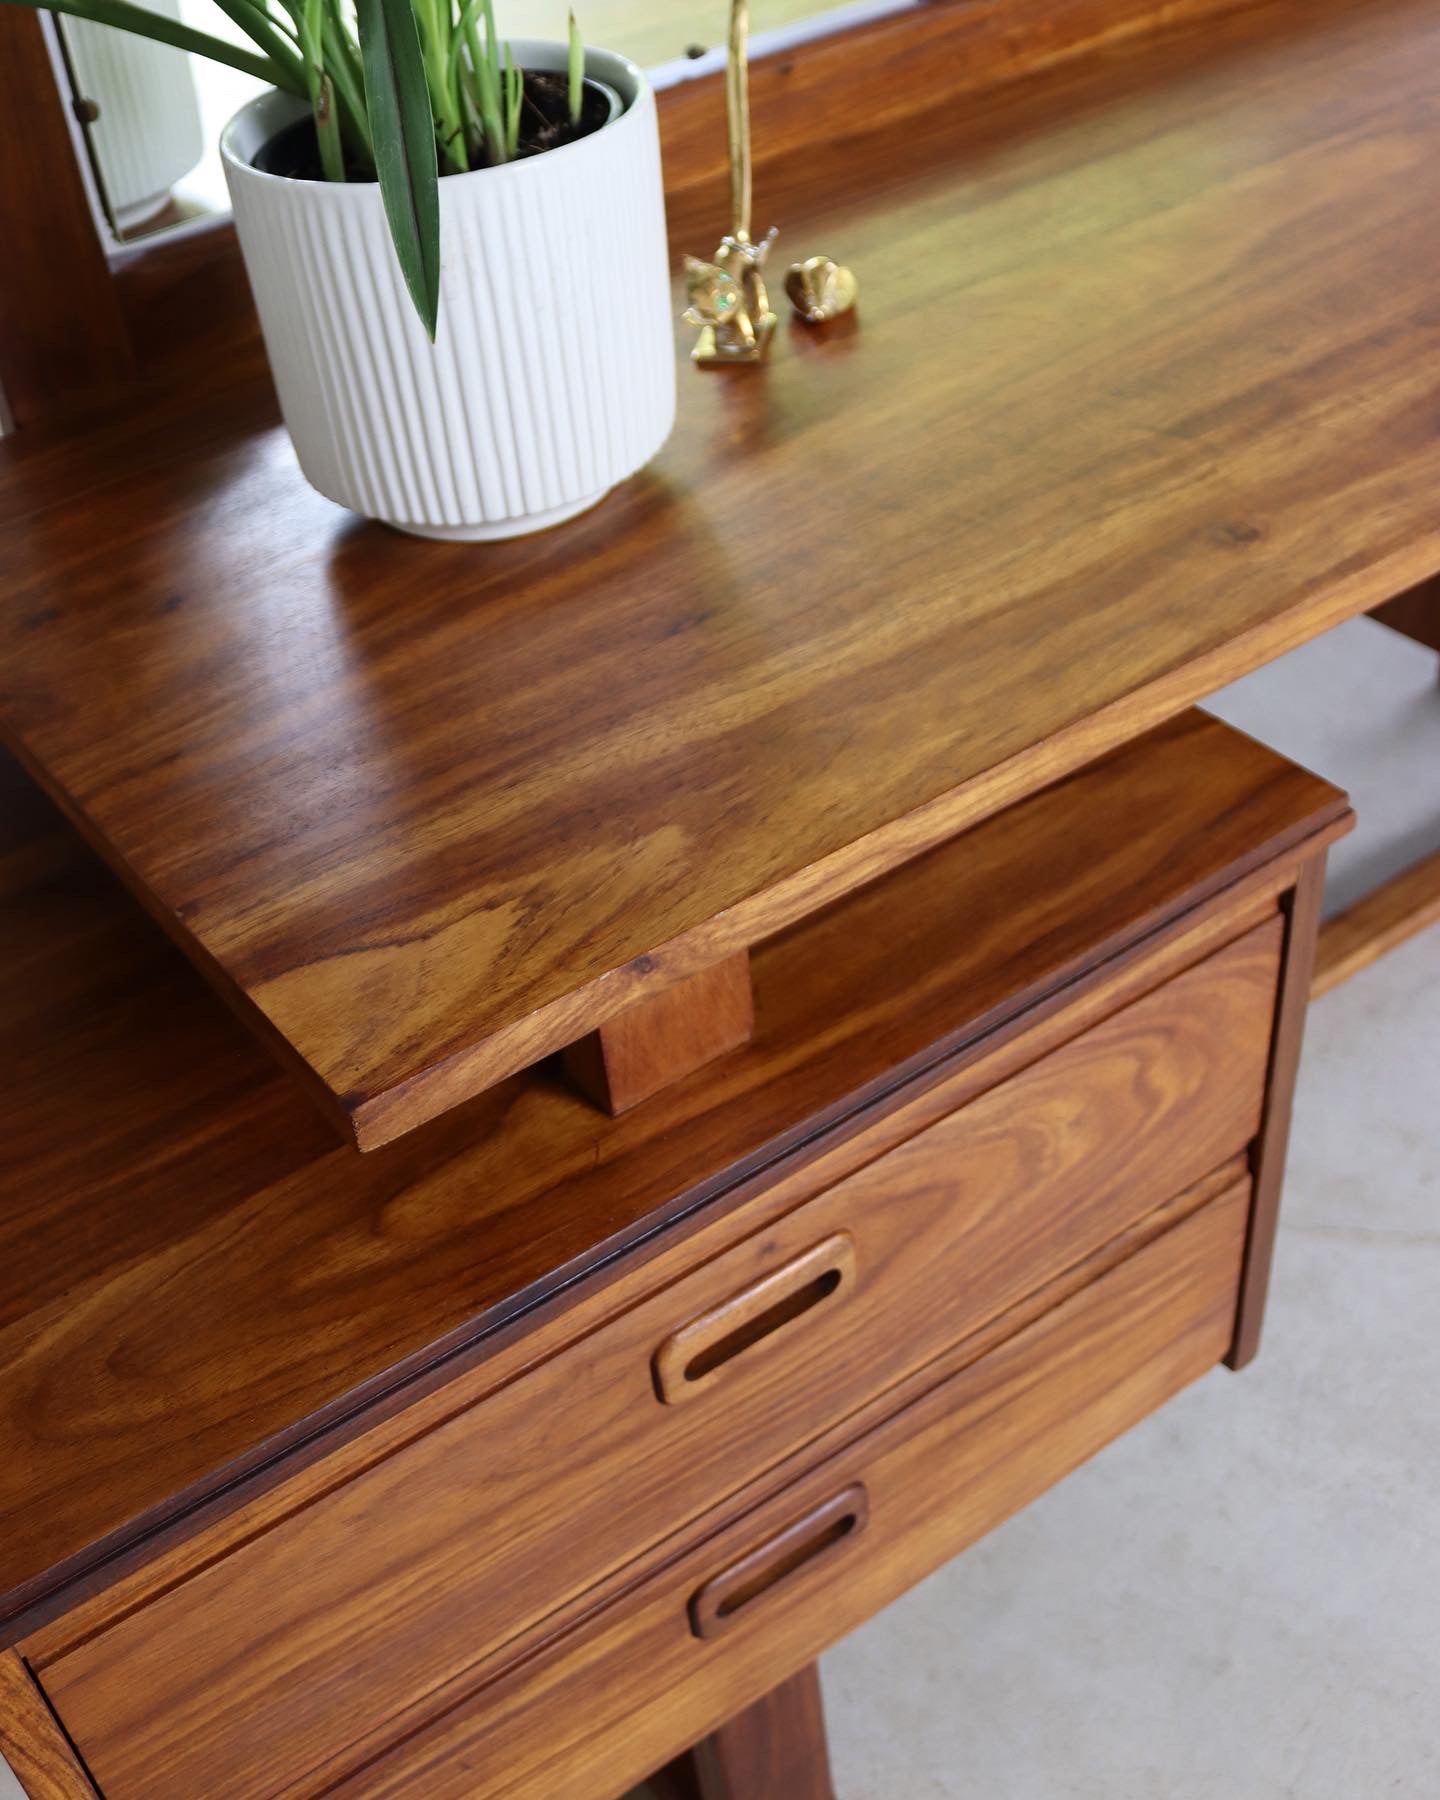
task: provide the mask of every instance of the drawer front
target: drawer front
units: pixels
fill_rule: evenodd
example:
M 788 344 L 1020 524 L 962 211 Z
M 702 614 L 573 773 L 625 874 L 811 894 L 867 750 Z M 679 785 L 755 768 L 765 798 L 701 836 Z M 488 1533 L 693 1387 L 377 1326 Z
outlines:
M 1248 1209 L 1248 1182 L 1215 1201 L 772 1500 L 726 1527 L 526 1665 L 500 1673 L 430 1726 L 332 1791 L 348 1800 L 424 1795 L 427 1800 L 598 1800 L 619 1794 L 799 1668 L 935 1568 L 1011 1515 L 1219 1360 L 1229 1345 Z M 982 1648 L 968 1642 L 959 1617 L 951 1650 L 957 1681 Z
M 1259 1126 L 1281 942 L 1278 917 L 1080 1036 L 470 1408 L 65 1654 L 45 1671 L 46 1687 L 110 1800 L 189 1800 L 222 1775 L 227 1800 L 269 1795 L 405 1711 L 532 1622 L 685 1524 L 1242 1149 Z

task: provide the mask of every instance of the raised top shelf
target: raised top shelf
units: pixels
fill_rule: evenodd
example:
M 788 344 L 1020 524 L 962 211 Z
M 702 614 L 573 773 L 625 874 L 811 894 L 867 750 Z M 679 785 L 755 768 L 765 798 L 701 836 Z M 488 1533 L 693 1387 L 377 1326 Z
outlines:
M 658 463 L 584 519 L 534 540 L 475 550 L 414 542 L 344 516 L 301 481 L 250 345 L 208 382 L 73 439 L 7 443 L 0 475 L 0 724 L 10 742 L 202 966 L 301 1071 L 363 1148 L 383 1143 L 584 1033 L 641 992 L 763 937 L 1309 636 L 1439 569 L 1440 147 L 1440 7 L 1371 3 L 1279 9 L 1310 23 L 1288 38 L 1214 21 L 971 104 L 839 164 L 796 169 L 760 197 L 791 255 L 827 248 L 861 273 L 862 317 L 824 337 L 782 329 L 767 372 L 683 373 L 680 427 Z M 607 289 L 623 331 L 623 281 Z

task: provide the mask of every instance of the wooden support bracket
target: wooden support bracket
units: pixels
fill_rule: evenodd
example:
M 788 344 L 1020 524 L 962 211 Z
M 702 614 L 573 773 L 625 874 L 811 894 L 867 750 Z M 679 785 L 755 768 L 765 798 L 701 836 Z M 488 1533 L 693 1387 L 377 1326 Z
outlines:
M 584 1095 L 613 1116 L 621 1114 L 719 1056 L 750 1040 L 754 1027 L 754 1008 L 748 951 L 743 951 L 669 987 L 654 997 L 641 1001 L 566 1049 L 562 1058 L 567 1077 Z

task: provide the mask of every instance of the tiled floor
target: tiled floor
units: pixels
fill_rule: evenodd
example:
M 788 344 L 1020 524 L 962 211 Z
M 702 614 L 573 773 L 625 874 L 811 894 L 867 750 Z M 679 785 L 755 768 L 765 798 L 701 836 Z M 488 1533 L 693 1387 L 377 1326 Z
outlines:
M 1307 1042 L 1264 1354 L 1242 1377 L 1219 1371 L 826 1656 L 823 1669 L 840 1800 L 1433 1800 L 1440 1795 L 1440 928 L 1317 1004 Z M 1227 692 L 1214 709 L 1352 789 L 1365 827 L 1333 856 L 1335 904 L 1440 840 L 1440 698 L 1434 658 L 1361 620 Z M 15 1794 L 0 1769 L 0 1800 Z

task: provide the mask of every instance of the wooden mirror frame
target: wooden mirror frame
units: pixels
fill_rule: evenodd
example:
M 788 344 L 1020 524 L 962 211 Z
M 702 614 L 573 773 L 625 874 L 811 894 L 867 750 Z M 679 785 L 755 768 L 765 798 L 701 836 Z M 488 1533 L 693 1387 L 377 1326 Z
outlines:
M 0 386 L 17 426 L 65 415 L 129 395 L 162 364 L 219 351 L 237 330 L 253 329 L 253 313 L 232 226 L 222 218 L 209 230 L 111 253 L 102 240 L 80 170 L 50 47 L 50 20 L 18 7 L 0 7 L 0 115 L 12 122 L 0 146 L 0 240 L 16 249 L 0 293 Z M 758 54 L 751 74 L 757 170 L 791 153 L 807 154 L 861 117 L 875 129 L 1001 77 L 1061 59 L 1100 41 L 1185 15 L 1237 10 L 1254 0 L 915 0 L 905 9 L 842 28 L 793 50 Z M 724 208 L 723 76 L 714 71 L 665 89 L 659 96 L 667 191 L 672 207 L 715 186 L 717 222 Z

